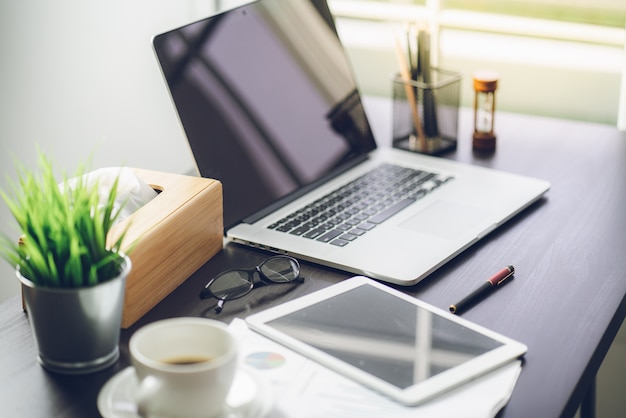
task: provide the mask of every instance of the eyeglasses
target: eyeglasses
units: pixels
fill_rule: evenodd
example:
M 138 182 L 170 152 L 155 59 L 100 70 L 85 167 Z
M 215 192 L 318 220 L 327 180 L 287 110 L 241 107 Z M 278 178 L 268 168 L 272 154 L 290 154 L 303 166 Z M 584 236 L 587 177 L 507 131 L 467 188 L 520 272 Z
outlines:
M 224 303 L 228 300 L 240 298 L 246 295 L 256 286 L 262 286 L 268 284 L 292 283 L 293 282 L 302 283 L 305 279 L 300 277 L 300 266 L 297 260 L 292 257 L 283 255 L 279 255 L 268 258 L 256 267 L 249 269 L 236 269 L 223 272 L 218 275 L 209 281 L 199 295 L 200 299 L 207 299 L 211 297 L 218 299 L 218 303 L 215 308 L 216 314 L 222 311 Z M 254 275 L 255 271 L 259 276 L 261 281 L 254 283 Z

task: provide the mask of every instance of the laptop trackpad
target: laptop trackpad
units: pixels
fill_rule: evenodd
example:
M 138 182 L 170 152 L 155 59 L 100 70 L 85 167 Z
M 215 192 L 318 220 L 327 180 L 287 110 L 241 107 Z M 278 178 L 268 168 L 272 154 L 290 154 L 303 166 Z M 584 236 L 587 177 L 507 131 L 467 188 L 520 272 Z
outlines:
M 488 215 L 484 209 L 443 201 L 437 201 L 419 212 L 398 226 L 414 231 L 447 239 L 457 239 L 471 233 L 478 235 L 484 230 L 489 227 Z

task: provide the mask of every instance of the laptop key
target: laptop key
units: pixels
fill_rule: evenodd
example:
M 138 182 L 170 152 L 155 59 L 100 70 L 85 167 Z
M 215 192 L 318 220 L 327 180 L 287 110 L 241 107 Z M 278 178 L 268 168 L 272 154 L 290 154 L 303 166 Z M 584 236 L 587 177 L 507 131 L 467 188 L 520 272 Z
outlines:
M 297 235 L 301 235 L 308 231 L 310 228 L 306 226 L 302 226 L 300 227 L 293 229 L 295 230 L 290 231 L 290 234 Z
M 360 230 L 361 229 L 368 231 L 374 228 L 378 224 L 373 223 L 368 220 L 368 221 L 362 223 L 357 226 Z
M 352 225 L 344 224 L 339 224 L 341 225 L 337 225 L 336 228 L 337 229 L 344 231 L 348 231 L 349 230 L 353 227 Z
M 368 221 L 372 223 L 379 224 L 383 222 L 403 209 L 416 201 L 412 199 L 407 198 L 402 200 L 369 219 Z
M 337 230 L 332 230 L 321 236 L 322 237 L 317 238 L 317 241 L 325 242 L 329 242 L 343 233 L 343 231 Z
M 345 233 L 338 237 L 340 239 L 348 241 L 352 241 L 359 237 L 350 233 Z
M 368 231 L 364 229 L 358 228 L 353 228 L 348 231 L 348 233 L 356 236 L 360 236 L 366 233 Z
M 339 238 L 336 239 L 330 242 L 330 244 L 338 246 L 343 247 L 349 243 L 350 242 Z
M 327 232 L 325 230 L 320 228 L 316 228 L 302 235 L 303 237 L 308 238 L 314 239 L 316 238 L 325 232 Z
M 281 226 L 280 226 L 275 230 L 282 232 L 286 232 L 290 231 L 293 227 L 293 226 L 286 224 Z
M 417 200 L 427 195 L 427 191 L 422 189 L 419 189 L 409 194 L 409 198 L 411 198 Z

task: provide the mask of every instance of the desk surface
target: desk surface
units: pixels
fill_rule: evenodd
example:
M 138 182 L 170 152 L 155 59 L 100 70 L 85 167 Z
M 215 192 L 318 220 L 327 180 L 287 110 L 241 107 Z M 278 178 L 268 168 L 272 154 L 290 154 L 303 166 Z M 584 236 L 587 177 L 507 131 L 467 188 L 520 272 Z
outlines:
M 460 121 L 458 150 L 446 158 L 543 178 L 553 184 L 546 197 L 418 284 L 403 290 L 443 309 L 472 290 L 477 284 L 507 264 L 516 265 L 516 279 L 464 314 L 466 318 L 525 343 L 529 347 L 522 372 L 510 402 L 500 415 L 504 417 L 544 417 L 573 416 L 595 375 L 626 314 L 626 187 L 626 137 L 615 128 L 602 125 L 500 113 L 496 116 L 497 152 L 491 157 L 478 157 L 471 153 L 471 112 L 463 110 Z M 244 298 L 227 303 L 223 312 L 217 316 L 212 309 L 214 302 L 197 300 L 197 292 L 213 275 L 228 268 L 254 265 L 268 255 L 263 252 L 230 244 L 131 328 L 122 332 L 121 360 L 110 369 L 88 376 L 70 377 L 48 374 L 36 363 L 35 349 L 26 318 L 16 297 L 0 305 L 0 409 L 11 416 L 34 417 L 98 417 L 96 401 L 99 390 L 110 377 L 129 365 L 128 338 L 138 327 L 158 319 L 176 316 L 204 316 L 229 321 L 346 279 L 349 274 L 302 262 L 305 284 L 288 289 L 273 287 L 260 288 Z M 378 138 L 390 137 L 390 109 L 387 101 L 374 100 L 366 102 Z

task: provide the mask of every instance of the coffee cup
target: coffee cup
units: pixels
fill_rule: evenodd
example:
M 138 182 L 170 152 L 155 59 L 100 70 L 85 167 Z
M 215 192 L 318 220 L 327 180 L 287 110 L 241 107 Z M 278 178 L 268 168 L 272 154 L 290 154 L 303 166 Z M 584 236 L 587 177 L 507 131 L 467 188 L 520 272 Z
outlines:
M 164 417 L 196 418 L 217 417 L 224 413 L 226 408 L 226 399 L 234 379 L 237 366 L 237 351 L 236 340 L 223 323 L 205 318 L 174 318 L 155 322 L 141 328 L 132 335 L 129 344 L 129 348 L 138 383 L 135 398 L 139 415 L 143 417 Z

